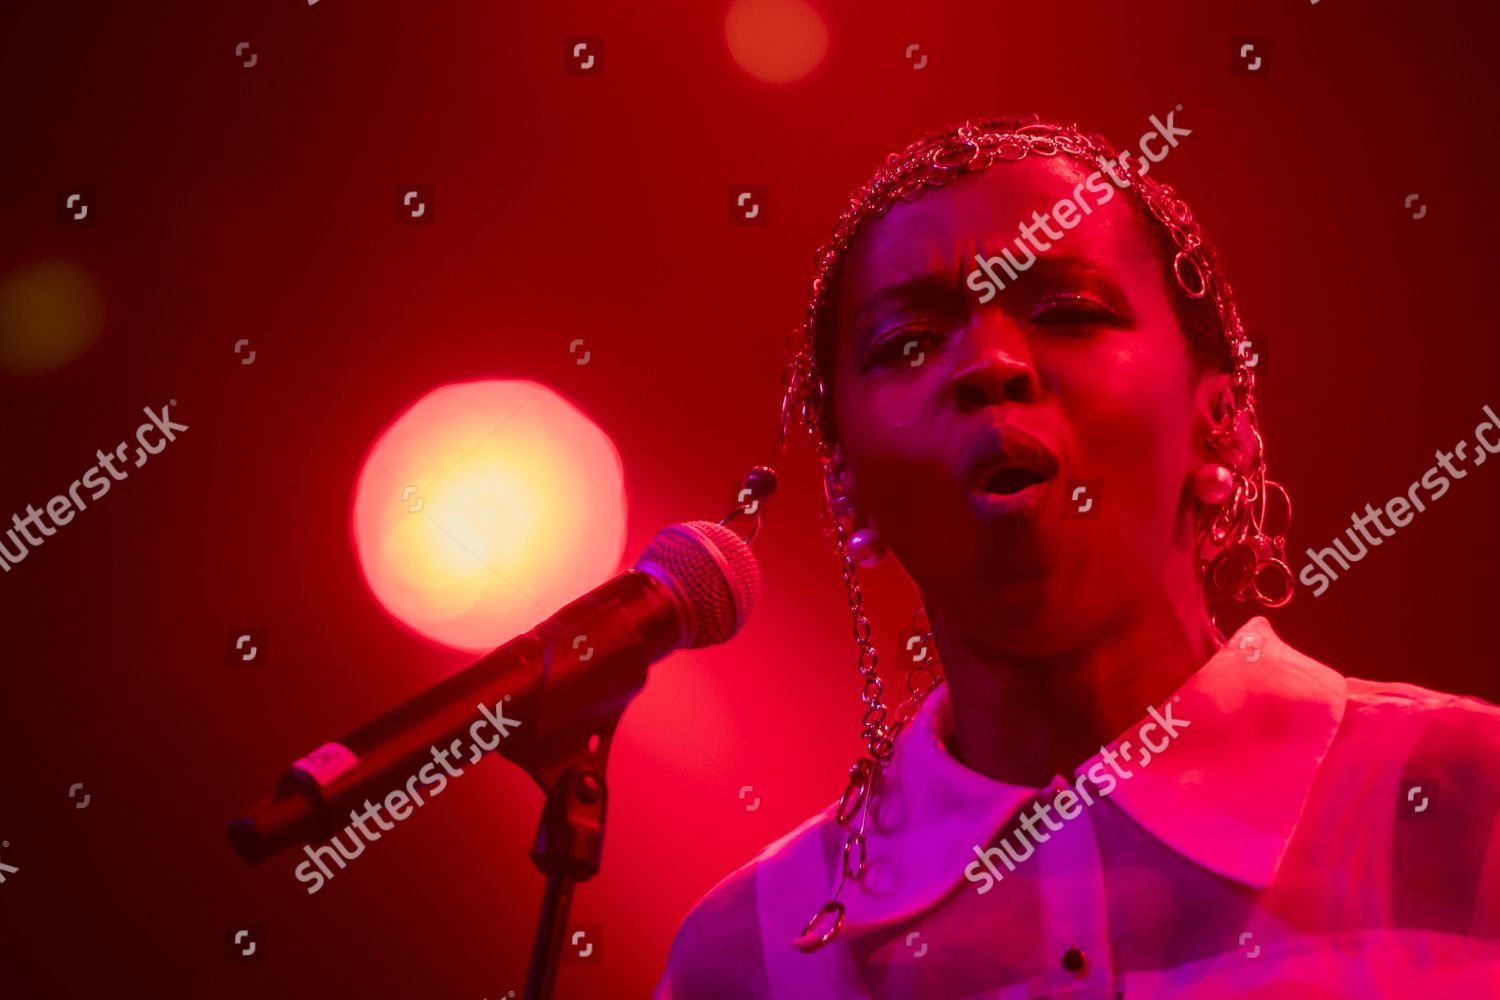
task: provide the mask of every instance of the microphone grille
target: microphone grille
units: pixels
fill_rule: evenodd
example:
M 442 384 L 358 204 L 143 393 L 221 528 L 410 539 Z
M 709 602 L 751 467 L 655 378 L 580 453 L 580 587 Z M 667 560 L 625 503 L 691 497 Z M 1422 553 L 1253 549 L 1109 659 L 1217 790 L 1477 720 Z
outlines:
M 759 596 L 760 576 L 756 560 L 748 545 L 736 532 L 713 521 L 693 521 L 671 525 L 659 532 L 638 559 L 636 567 L 652 573 L 675 590 L 686 605 L 693 638 L 688 647 L 701 647 L 724 642 L 737 633 L 753 610 Z

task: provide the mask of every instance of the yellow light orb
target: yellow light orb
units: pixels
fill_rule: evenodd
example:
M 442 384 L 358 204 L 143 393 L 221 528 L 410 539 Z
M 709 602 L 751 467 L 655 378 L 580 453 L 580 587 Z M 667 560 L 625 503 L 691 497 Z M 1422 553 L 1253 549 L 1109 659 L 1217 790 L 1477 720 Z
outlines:
M 622 463 L 611 439 L 588 417 L 552 389 L 531 381 L 486 380 L 446 385 L 419 399 L 374 442 L 355 490 L 352 529 L 362 571 L 374 595 L 394 617 L 422 635 L 450 646 L 472 651 L 489 650 L 528 629 L 612 575 L 624 550 L 626 506 Z
M 0 367 L 19 375 L 33 375 L 55 370 L 75 358 L 94 342 L 103 326 L 103 295 L 98 281 L 85 267 L 64 259 L 47 259 L 15 269 L 0 282 Z

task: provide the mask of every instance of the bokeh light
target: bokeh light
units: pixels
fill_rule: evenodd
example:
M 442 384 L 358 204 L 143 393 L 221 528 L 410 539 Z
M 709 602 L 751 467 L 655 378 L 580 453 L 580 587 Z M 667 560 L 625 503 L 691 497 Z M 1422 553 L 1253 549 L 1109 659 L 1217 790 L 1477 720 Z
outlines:
M 626 507 L 622 464 L 612 441 L 592 420 L 550 388 L 531 381 L 486 380 L 446 385 L 419 399 L 375 441 L 361 471 L 355 493 L 352 528 L 361 568 L 374 595 L 395 618 L 432 640 L 470 651 L 487 650 L 525 631 L 617 570 L 624 547 Z
M 725 34 L 730 54 L 738 65 L 752 76 L 767 82 L 784 83 L 802 79 L 818 66 L 827 52 L 829 35 L 826 24 L 817 10 L 804 0 L 735 0 L 728 9 L 725 22 Z
M 64 259 L 46 259 L 14 269 L 0 283 L 0 367 L 16 375 L 36 375 L 56 369 L 77 357 L 96 340 L 103 326 L 103 293 L 95 276 L 82 266 Z

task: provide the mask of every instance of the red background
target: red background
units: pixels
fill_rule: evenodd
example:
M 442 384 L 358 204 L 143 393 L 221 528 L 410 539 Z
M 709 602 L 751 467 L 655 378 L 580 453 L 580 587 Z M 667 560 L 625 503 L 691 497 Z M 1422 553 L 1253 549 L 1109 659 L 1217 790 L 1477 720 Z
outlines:
M 520 990 L 542 881 L 527 858 L 542 795 L 516 767 L 490 760 L 309 898 L 291 874 L 300 853 L 249 868 L 232 854 L 222 828 L 292 760 L 466 663 L 396 624 L 368 596 L 347 537 L 352 487 L 368 444 L 402 408 L 438 384 L 486 376 L 538 379 L 580 404 L 617 442 L 627 473 L 631 557 L 663 523 L 721 513 L 730 484 L 770 448 L 786 332 L 801 319 L 813 257 L 848 195 L 884 157 L 930 127 L 969 116 L 1035 110 L 1133 145 L 1154 112 L 1194 131 L 1161 167 L 1220 247 L 1264 367 L 1259 399 L 1271 473 L 1293 496 L 1292 550 L 1327 545 L 1353 512 L 1401 493 L 1496 404 L 1492 252 L 1496 14 L 1403 3 L 824 3 L 828 56 L 807 80 L 777 87 L 750 79 L 727 54 L 723 2 L 530 5 L 279 0 L 257 4 L 51 5 L 4 14 L 0 59 L 5 109 L 0 273 L 54 255 L 81 263 L 103 283 L 107 323 L 93 348 L 56 373 L 0 382 L 0 516 L 43 503 L 170 397 L 189 432 L 1 578 L 0 859 L 20 869 L 0 891 L 0 993 L 84 996 L 121 983 L 153 983 L 160 995 L 500 997 Z M 626 714 L 614 751 L 604 872 L 578 890 L 572 920 L 603 925 L 599 964 L 563 966 L 558 996 L 644 996 L 658 976 L 677 922 L 712 884 L 837 795 L 857 751 L 858 685 L 841 582 L 816 526 L 814 461 L 800 438 L 782 464 L 784 486 L 757 547 L 767 589 L 757 616 L 734 644 L 667 660 Z M 1481 467 L 1315 600 L 1307 590 L 1271 620 L 1288 640 L 1346 673 L 1500 699 L 1493 647 L 1498 470 Z M 897 569 L 871 575 L 873 617 L 888 650 L 916 604 Z M 432 225 L 395 225 L 392 191 L 405 182 L 436 186 Z M 605 71 L 594 79 L 563 74 L 564 37 L 602 36 Z M 269 630 L 261 668 L 225 668 L 226 635 L 246 625 Z M 226 962 L 225 927 L 248 920 L 265 924 L 261 965 Z M 767 187 L 766 226 L 727 224 L 729 186 Z M 75 183 L 97 187 L 96 226 L 63 227 L 57 201 Z M 1264 76 L 1232 74 L 1232 37 L 1269 39 Z M 930 59 L 919 72 L 902 55 L 915 42 Z M 592 360 L 579 367 L 567 345 L 581 336 Z M 242 367 L 232 346 L 244 337 L 258 358 Z M 259 58 L 247 71 L 233 51 L 244 40 Z M 1402 203 L 1414 191 L 1429 208 L 1420 221 Z M 81 811 L 66 796 L 76 781 L 92 796 Z

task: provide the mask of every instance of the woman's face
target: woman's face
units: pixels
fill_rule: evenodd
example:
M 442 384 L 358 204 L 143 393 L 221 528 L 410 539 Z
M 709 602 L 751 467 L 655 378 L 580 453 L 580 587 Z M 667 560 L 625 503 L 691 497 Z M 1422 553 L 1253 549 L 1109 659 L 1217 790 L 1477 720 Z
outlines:
M 835 291 L 832 389 L 837 436 L 853 500 L 868 514 L 919 587 L 929 611 L 979 637 L 1037 653 L 1128 617 L 1141 601 L 1162 598 L 1165 563 L 1193 548 L 1191 475 L 1204 461 L 1211 405 L 1222 390 L 1224 376 L 1198 378 L 1171 306 L 1165 268 L 1127 192 L 1117 190 L 1107 203 L 1085 194 L 1093 210 L 1055 240 L 1036 227 L 1035 239 L 1052 245 L 1012 281 L 996 266 L 1005 286 L 984 305 L 967 283 L 978 254 L 995 258 L 1005 247 L 1023 265 L 1028 257 L 1011 246 L 1020 226 L 1074 194 L 1086 175 L 1060 155 L 1000 164 L 902 204 L 864 226 L 846 257 Z

